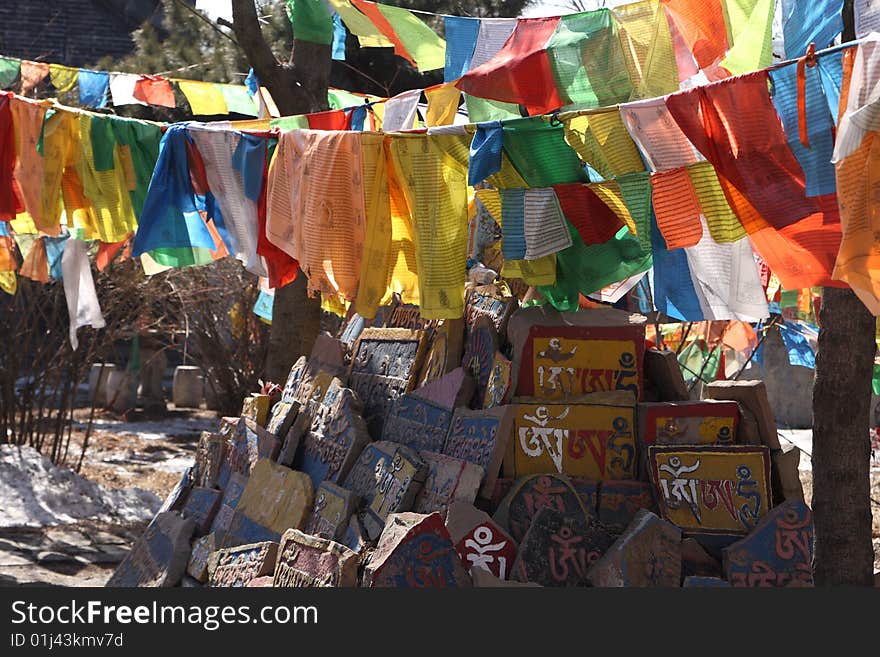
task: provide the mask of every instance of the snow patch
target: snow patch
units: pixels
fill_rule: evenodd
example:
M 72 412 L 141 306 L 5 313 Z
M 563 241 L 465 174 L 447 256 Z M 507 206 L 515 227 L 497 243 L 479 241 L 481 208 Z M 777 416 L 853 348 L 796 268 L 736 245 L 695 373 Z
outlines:
M 120 490 L 107 489 L 78 475 L 72 470 L 56 466 L 47 458 L 29 446 L 0 445 L 0 527 L 27 526 L 46 526 L 64 524 L 90 519 L 113 523 L 124 523 L 148 520 L 153 517 L 163 502 L 155 493 L 139 488 Z

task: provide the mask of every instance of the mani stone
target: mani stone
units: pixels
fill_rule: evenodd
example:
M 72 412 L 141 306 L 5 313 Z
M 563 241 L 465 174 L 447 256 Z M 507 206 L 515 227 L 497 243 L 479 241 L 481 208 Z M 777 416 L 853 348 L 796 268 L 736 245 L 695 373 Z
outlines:
M 713 381 L 704 387 L 704 397 L 708 399 L 736 401 L 751 412 L 757 420 L 762 443 L 772 450 L 778 450 L 780 447 L 775 420 L 767 395 L 765 382 L 756 380 L 747 381 L 737 380 Z
M 589 518 L 599 518 L 599 493 L 601 481 L 599 480 L 576 477 L 569 477 L 570 482 L 580 498 L 587 512 Z
M 425 481 L 415 499 L 412 510 L 419 513 L 430 513 L 436 511 L 445 516 L 448 506 L 454 502 L 474 503 L 485 471 L 480 467 L 462 460 L 434 452 L 420 451 L 419 455 L 427 465 L 428 473 Z
M 190 555 L 186 570 L 187 574 L 196 580 L 203 583 L 207 581 L 207 568 L 209 559 L 211 555 L 215 550 L 216 539 L 215 534 L 211 533 L 193 541 Z
M 191 489 L 182 511 L 184 517 L 192 518 L 195 522 L 195 533 L 198 535 L 206 534 L 211 525 L 218 508 L 221 496 L 221 491 L 209 488 L 196 486 Z
M 777 477 L 781 494 L 781 499 L 774 498 L 779 502 L 796 500 L 804 501 L 803 487 L 799 473 L 799 467 L 801 451 L 798 447 L 785 441 L 778 452 L 772 450 L 770 455 L 774 481 Z
M 328 388 L 323 400 L 316 409 L 310 429 L 305 435 L 298 453 L 294 461 L 295 467 L 310 477 L 315 489 L 325 480 L 337 483 L 344 480 L 357 460 L 361 452 L 370 439 L 361 413 L 362 407 L 356 395 L 351 389 L 343 387 L 339 379 L 334 379 Z
M 285 532 L 282 537 L 274 574 L 273 587 L 357 587 L 358 556 L 354 551 L 334 541 L 302 533 L 298 530 L 292 529 Z
M 517 543 L 485 513 L 470 504 L 455 502 L 449 505 L 446 520 L 446 526 L 462 562 L 471 573 L 472 577 L 475 570 L 487 572 L 504 581 L 509 575 L 517 554 Z
M 106 583 L 107 587 L 125 588 L 138 587 L 172 587 L 179 583 L 186 570 L 190 552 L 190 542 L 195 526 L 193 519 L 183 518 L 179 513 L 171 511 L 157 514 Z
M 681 532 L 679 528 L 647 510 L 641 509 L 624 533 L 610 546 L 602 557 L 592 565 L 588 573 L 588 580 L 594 587 L 679 587 L 681 582 L 682 557 L 681 552 Z
M 456 409 L 442 450 L 443 454 L 472 463 L 482 468 L 485 472 L 479 496 L 489 499 L 492 494 L 512 432 L 513 424 L 513 414 L 510 407 L 499 407 L 491 409 L 474 411 L 462 408 Z
M 690 576 L 709 577 L 719 577 L 722 572 L 721 563 L 716 558 L 709 554 L 697 540 L 693 538 L 687 537 L 682 540 L 681 544 L 682 566 L 682 573 L 685 578 Z
M 493 322 L 488 317 L 478 317 L 475 322 L 470 328 L 465 343 L 465 348 L 461 365 L 473 378 L 476 385 L 474 394 L 471 401 L 471 406 L 481 408 L 486 395 L 489 380 L 491 376 L 495 355 L 498 348 L 499 338 Z
M 642 399 L 646 316 L 610 308 L 585 309 L 574 312 L 559 312 L 546 305 L 521 308 L 510 317 L 507 334 L 512 347 L 515 395 L 562 403 L 589 393 L 613 391 L 631 391 L 638 401 Z
M 419 451 L 439 452 L 443 448 L 453 415 L 453 409 L 408 393 L 397 398 L 392 404 L 383 427 L 383 440 L 395 442 Z
M 224 459 L 226 447 L 226 439 L 218 433 L 202 432 L 196 451 L 194 472 L 195 484 L 208 488 L 217 487 L 220 468 Z
M 360 457 L 343 485 L 361 497 L 365 507 L 363 522 L 365 533 L 371 540 L 375 540 L 382 532 L 389 514 L 409 511 L 412 507 L 416 497 L 424 482 L 427 475 L 428 468 L 417 452 L 404 446 L 387 441 L 379 441 L 370 444 L 362 451 Z
M 245 586 L 249 588 L 262 588 L 264 587 L 269 588 L 273 587 L 274 575 L 267 575 L 265 576 L 258 577 L 249 581 Z
M 308 475 L 276 464 L 268 459 L 260 459 L 255 466 L 235 510 L 231 523 L 221 546 L 226 547 L 264 541 L 277 541 L 283 532 L 290 528 L 301 528 L 313 505 L 313 488 Z
M 213 587 L 244 587 L 255 578 L 270 575 L 274 572 L 275 564 L 278 551 L 278 542 L 260 542 L 220 550 L 214 553 L 210 559 L 209 568 L 209 585 Z
M 238 473 L 233 473 L 226 484 L 222 494 L 220 503 L 210 528 L 210 532 L 215 533 L 219 541 L 224 537 L 230 525 L 235 510 L 247 484 L 248 478 Z
M 268 432 L 274 435 L 280 440 L 284 439 L 299 412 L 300 406 L 299 402 L 295 401 L 279 401 L 274 406 L 266 428 Z
M 312 512 L 303 529 L 305 533 L 340 542 L 344 541 L 349 522 L 358 505 L 358 495 L 331 482 L 323 481 L 315 492 L 315 499 Z
M 378 544 L 365 568 L 363 586 L 374 588 L 439 588 L 471 586 L 471 580 L 463 566 L 450 536 L 439 513 L 426 515 L 414 513 L 391 514 L 379 539 Z
M 241 416 L 252 420 L 261 427 L 265 426 L 268 415 L 270 399 L 268 395 L 262 394 L 255 394 L 249 396 L 244 399 L 242 409 Z
M 303 438 L 310 428 L 317 405 L 312 406 L 306 405 L 301 407 L 295 418 L 284 437 L 277 459 L 278 463 L 292 468 L 296 456 Z
M 587 585 L 587 575 L 590 565 L 599 559 L 612 544 L 614 539 L 605 529 L 590 520 L 585 513 L 566 513 L 546 506 L 538 511 L 520 543 L 511 578 L 523 582 L 534 582 L 543 586 L 566 587 Z
M 371 436 L 377 439 L 381 437 L 383 425 L 393 399 L 414 389 L 426 348 L 426 335 L 424 330 L 394 329 L 376 329 L 368 328 L 363 331 L 352 352 L 349 374 L 349 384 L 363 404 L 363 416 Z
M 467 406 L 474 395 L 476 385 L 474 380 L 463 367 L 457 367 L 448 373 L 432 381 L 413 391 L 410 395 L 430 401 L 444 408 L 451 409 Z
M 341 542 L 347 547 L 357 553 L 361 553 L 367 544 L 367 539 L 361 522 L 357 515 L 353 515 L 350 519 Z
M 419 376 L 419 387 L 428 385 L 435 380 L 442 378 L 460 365 L 462 354 L 464 335 L 464 322 L 462 318 L 441 320 L 431 336 L 430 346 Z M 464 403 L 470 398 L 463 398 Z
M 645 509 L 654 511 L 656 507 L 651 486 L 647 482 L 625 480 L 611 481 L 602 481 L 599 488 L 598 505 L 597 509 L 599 521 L 608 528 L 613 530 L 622 531 L 629 525 L 640 510 Z
M 725 579 L 735 587 L 781 587 L 812 586 L 813 528 L 811 509 L 800 500 L 790 500 L 774 508 L 763 518 L 749 535 L 723 550 L 723 567 Z
M 157 513 L 162 513 L 182 510 L 189 492 L 192 488 L 193 484 L 193 474 L 194 468 L 190 465 L 182 474 L 175 486 L 165 499 Z
M 588 514 L 578 494 L 566 476 L 560 475 L 544 474 L 525 477 L 518 480 L 500 503 L 493 517 L 495 521 L 512 536 L 515 541 L 520 542 L 532 523 L 534 517 L 541 508 L 551 508 L 568 515 Z
M 689 392 L 681 371 L 675 352 L 671 351 L 663 351 L 655 349 L 648 349 L 645 353 L 644 366 L 645 370 L 646 388 L 652 389 L 657 401 L 666 402 L 685 401 L 689 399 Z
M 485 395 L 483 402 L 483 408 L 493 408 L 507 403 L 511 388 L 512 370 L 512 362 L 503 356 L 500 352 L 496 352 L 493 361 L 491 371 L 487 385 Z
M 221 488 L 225 488 L 229 473 L 235 472 L 248 476 L 257 460 L 263 458 L 274 460 L 277 456 L 280 446 L 280 442 L 276 437 L 257 425 L 255 421 L 249 418 L 242 417 L 236 421 L 231 435 L 228 439 L 226 454 L 226 461 L 222 467 L 218 482 Z
M 479 317 L 485 317 L 491 320 L 500 336 L 506 335 L 508 321 L 511 314 L 518 306 L 518 299 L 513 296 L 503 296 L 496 285 L 483 285 L 471 289 L 466 300 L 466 307 L 464 315 L 468 328 L 474 325 Z

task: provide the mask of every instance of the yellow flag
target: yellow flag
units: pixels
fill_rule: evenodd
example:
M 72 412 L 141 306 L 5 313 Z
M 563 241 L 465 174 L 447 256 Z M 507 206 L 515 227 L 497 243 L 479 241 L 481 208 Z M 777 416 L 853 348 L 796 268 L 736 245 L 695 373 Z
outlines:
M 175 80 L 188 102 L 194 115 L 220 115 L 228 113 L 226 102 L 221 90 L 215 84 L 198 81 Z

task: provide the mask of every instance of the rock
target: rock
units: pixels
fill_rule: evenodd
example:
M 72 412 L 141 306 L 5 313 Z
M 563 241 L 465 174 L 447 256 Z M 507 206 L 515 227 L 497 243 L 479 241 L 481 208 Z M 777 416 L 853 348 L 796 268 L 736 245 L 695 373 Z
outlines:
M 735 402 L 706 400 L 702 401 L 648 403 L 639 404 L 639 437 L 641 445 L 725 445 L 735 443 L 739 417 L 739 405 Z
M 248 478 L 238 473 L 234 473 L 230 477 L 223 491 L 218 509 L 211 524 L 209 531 L 215 534 L 221 540 L 225 535 L 231 523 L 233 515 L 247 484 Z
M 804 501 L 804 495 L 803 488 L 799 473 L 799 467 L 801 452 L 796 446 L 786 441 L 779 451 L 770 451 L 772 470 L 775 476 L 771 479 L 778 480 L 781 491 L 781 499 L 773 498 L 778 502 L 797 500 Z
M 361 553 L 364 549 L 367 543 L 366 533 L 360 520 L 355 514 L 350 519 L 343 538 L 342 543 L 347 547 L 357 553 Z
M 545 506 L 538 511 L 520 543 L 511 578 L 523 582 L 533 582 L 545 586 L 563 587 L 568 586 L 586 586 L 588 568 L 613 544 L 614 538 L 599 525 L 590 522 L 585 513 L 566 513 Z
M 257 577 L 250 580 L 245 586 L 253 588 L 260 588 L 265 587 L 270 588 L 274 586 L 274 575 L 267 575 L 265 576 Z
M 260 459 L 255 466 L 235 510 L 230 526 L 222 542 L 222 547 L 277 540 L 287 528 L 301 528 L 311 510 L 313 503 L 313 491 L 311 481 L 305 473 L 294 471 L 265 459 Z
M 200 535 L 206 534 L 212 523 L 220 503 L 221 491 L 209 488 L 196 486 L 191 489 L 182 511 L 182 516 L 195 520 L 195 534 Z
M 653 483 L 657 492 L 660 515 L 690 535 L 708 534 L 734 536 L 748 533 L 755 527 L 770 505 L 769 454 L 766 447 L 732 445 L 728 446 L 665 447 L 653 446 L 648 448 L 648 463 Z
M 767 397 L 766 386 L 763 381 L 724 380 L 711 382 L 705 386 L 703 395 L 706 399 L 729 400 L 738 402 L 752 413 L 757 420 L 762 443 L 772 450 L 778 450 L 780 447 L 775 420 Z
M 266 427 L 267 431 L 283 441 L 299 412 L 301 406 L 300 403 L 295 401 L 279 401 L 274 405 Z
M 203 584 L 193 578 L 184 574 L 179 585 L 183 588 L 202 588 Z
M 216 541 L 215 534 L 211 533 L 193 541 L 190 555 L 186 570 L 187 574 L 196 580 L 203 583 L 207 581 L 207 568 L 210 555 L 216 550 Z
M 209 584 L 213 587 L 244 587 L 255 578 L 270 575 L 274 572 L 279 545 L 275 542 L 266 541 L 257 543 L 222 549 L 214 553 L 210 559 L 208 571 Z
M 440 325 L 432 332 L 429 349 L 420 373 L 418 387 L 424 387 L 450 373 L 461 364 L 464 335 L 464 319 L 448 319 L 440 321 Z M 470 397 L 461 397 L 460 401 L 465 404 Z M 462 388 L 460 383 L 458 390 L 461 394 Z M 443 405 L 448 405 L 443 401 L 437 399 Z M 426 396 L 429 400 L 433 397 Z M 453 403 L 453 407 L 459 405 Z M 473 385 L 472 380 L 469 385 Z
M 193 485 L 193 467 L 189 466 L 183 473 L 175 486 L 165 499 L 162 505 L 157 512 L 157 514 L 173 511 L 180 511 L 184 506 L 187 497 Z
M 484 476 L 484 470 L 479 466 L 445 455 L 427 451 L 420 451 L 419 455 L 426 464 L 428 469 L 427 476 L 413 503 L 412 511 L 426 514 L 436 511 L 445 517 L 448 506 L 454 502 L 473 503 L 476 497 Z
M 327 539 L 305 534 L 295 529 L 290 529 L 282 537 L 273 584 L 278 587 L 357 587 L 358 558 L 356 553 L 343 545 Z
M 669 402 L 689 400 L 689 393 L 680 368 L 675 351 L 663 351 L 655 349 L 648 349 L 645 353 L 644 367 L 645 371 L 646 387 L 650 387 L 655 391 L 658 401 Z
M 636 471 L 635 406 L 594 403 L 562 404 L 519 403 L 514 406 L 514 438 L 509 442 L 502 468 L 505 477 L 518 477 L 549 472 L 593 479 L 634 479 Z
M 481 570 L 503 580 L 508 577 L 517 555 L 517 543 L 485 513 L 466 503 L 455 502 L 449 505 L 446 521 L 446 526 L 462 562 L 470 571 L 473 577 L 473 570 Z
M 641 509 L 655 511 L 656 507 L 651 486 L 647 482 L 624 480 L 616 481 L 607 480 L 600 483 L 597 511 L 599 521 L 613 531 L 623 531 L 632 521 Z
M 568 477 L 568 480 L 577 493 L 587 512 L 588 517 L 593 518 L 599 518 L 599 493 L 601 481 L 597 480 L 577 477 Z
M 522 478 L 517 481 L 499 505 L 492 519 L 517 542 L 521 541 L 532 522 L 534 517 L 539 510 L 546 507 L 553 508 L 567 515 L 587 514 L 587 511 L 569 480 L 564 476 L 543 474 Z
M 462 366 L 453 369 L 448 373 L 430 381 L 413 391 L 410 395 L 432 402 L 445 409 L 453 409 L 461 407 L 467 407 L 475 392 L 476 384 L 472 376 Z
M 194 520 L 183 518 L 179 513 L 171 511 L 157 514 L 106 583 L 106 587 L 173 587 L 178 583 L 186 570 L 190 549 L 190 540 L 195 527 Z
M 328 388 L 323 400 L 317 408 L 309 430 L 304 436 L 300 450 L 294 460 L 295 467 L 308 475 L 315 489 L 324 481 L 339 483 L 345 479 L 366 445 L 370 440 L 365 422 L 361 416 L 362 405 L 353 391 L 342 386 L 339 379 L 334 379 Z
M 701 588 L 714 587 L 731 587 L 730 583 L 722 579 L 716 577 L 694 576 L 686 576 L 683 585 L 686 588 L 703 587 Z
M 375 551 L 366 565 L 364 575 L 364 586 L 375 588 L 387 587 L 398 588 L 439 588 L 471 586 L 471 581 L 459 558 L 454 545 L 439 513 L 426 515 L 413 513 L 390 514 Z
M 512 433 L 513 415 L 509 407 L 501 407 L 493 409 L 473 411 L 461 408 L 456 409 L 444 444 L 441 451 L 445 455 L 466 461 L 484 469 L 484 476 L 479 495 L 490 498 Z
M 225 451 L 225 461 L 221 466 L 217 484 L 224 489 L 229 476 L 234 472 L 248 477 L 254 465 L 261 458 L 273 460 L 277 457 L 280 447 L 280 441 L 250 418 L 241 417 L 235 420 L 234 429 L 227 439 L 227 447 Z M 229 430 L 220 429 L 224 432 Z
M 345 482 L 345 487 L 360 495 L 366 508 L 363 517 L 364 530 L 370 539 L 376 539 L 382 532 L 387 518 L 391 514 L 410 510 L 427 476 L 428 468 L 417 452 L 401 445 L 385 441 L 377 441 L 366 446 Z
M 464 318 L 468 329 L 476 324 L 478 318 L 484 317 L 490 320 L 500 336 L 505 336 L 507 332 L 507 324 L 511 315 L 519 306 L 517 297 L 503 295 L 496 285 L 482 285 L 471 289 L 466 296 L 466 304 Z
M 698 541 L 692 538 L 684 538 L 681 543 L 682 572 L 685 578 L 690 576 L 707 577 L 720 577 L 722 572 L 721 563 L 706 551 Z
M 483 408 L 486 409 L 497 407 L 507 403 L 510 397 L 512 377 L 512 362 L 503 356 L 500 352 L 496 352 L 494 356 L 483 402 Z
M 349 373 L 349 383 L 363 404 L 363 413 L 370 435 L 376 439 L 381 438 L 384 421 L 393 400 L 414 388 L 427 348 L 426 333 L 421 330 L 397 329 L 379 329 L 367 328 L 362 332 L 353 350 Z
M 576 312 L 559 312 L 547 305 L 521 308 L 511 316 L 508 326 L 508 335 L 512 348 L 516 395 L 536 397 L 546 401 L 563 402 L 588 393 L 619 390 L 631 391 L 638 401 L 644 386 L 643 366 L 646 316 L 608 308 L 583 310 Z
M 241 414 L 242 418 L 247 418 L 252 420 L 261 428 L 265 427 L 268 417 L 270 399 L 268 395 L 262 394 L 254 394 L 244 398 Z
M 679 587 L 681 583 L 682 556 L 681 551 L 681 530 L 647 510 L 641 509 L 622 535 L 610 546 L 602 557 L 592 565 L 587 576 L 591 584 L 598 587 Z
M 309 430 L 313 421 L 314 411 L 317 409 L 318 403 L 313 406 L 302 406 L 286 434 L 277 458 L 277 462 L 288 467 L 292 467 L 296 456 L 303 438 Z
M 474 380 L 476 385 L 474 394 L 470 406 L 477 408 L 481 407 L 486 396 L 486 392 L 499 342 L 497 331 L 492 320 L 487 317 L 478 317 L 473 325 L 469 328 L 461 365 Z
M 359 499 L 356 494 L 331 482 L 324 481 L 319 486 L 315 494 L 315 500 L 311 514 L 303 529 L 304 533 L 340 542 L 344 541 L 349 522 L 357 507 Z
M 723 554 L 724 577 L 735 587 L 773 587 L 812 586 L 813 526 L 811 510 L 801 500 L 790 500 L 772 509 L 748 536 L 724 549 Z
M 399 443 L 418 451 L 440 452 L 443 448 L 453 415 L 452 407 L 447 407 L 411 394 L 404 394 L 393 401 L 383 427 L 383 440 Z
M 202 432 L 196 450 L 194 473 L 194 484 L 207 488 L 214 488 L 219 486 L 219 475 L 221 466 L 224 460 L 227 446 L 225 438 L 220 433 Z

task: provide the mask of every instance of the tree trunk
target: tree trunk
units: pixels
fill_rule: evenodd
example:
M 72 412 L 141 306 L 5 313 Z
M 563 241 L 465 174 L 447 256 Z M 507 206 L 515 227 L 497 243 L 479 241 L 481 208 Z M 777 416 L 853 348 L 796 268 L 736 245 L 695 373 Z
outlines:
M 278 61 L 266 42 L 259 27 L 254 0 L 232 0 L 233 28 L 238 41 L 260 81 L 268 90 L 282 115 L 289 116 L 327 110 L 327 92 L 331 61 L 330 46 L 295 40 L 290 65 Z M 300 355 L 309 354 L 320 329 L 321 311 L 319 298 L 308 298 L 304 274 L 300 273 L 293 283 L 275 290 L 270 340 L 264 371 L 267 380 L 283 384 L 291 366 Z
M 870 458 L 869 415 L 875 345 L 874 338 L 875 320 L 850 289 L 824 288 L 820 315 L 820 329 L 813 396 L 813 491 L 812 504 L 815 532 L 813 574 L 816 585 L 873 585 L 872 519 L 870 504 Z
M 824 288 L 820 315 L 820 328 L 813 395 L 813 491 L 812 504 L 815 534 L 813 568 L 814 581 L 818 585 L 873 585 L 872 521 L 870 503 L 870 457 L 869 420 L 875 343 L 875 319 L 850 289 Z M 843 8 L 843 42 L 855 39 L 853 0 L 845 0 Z

